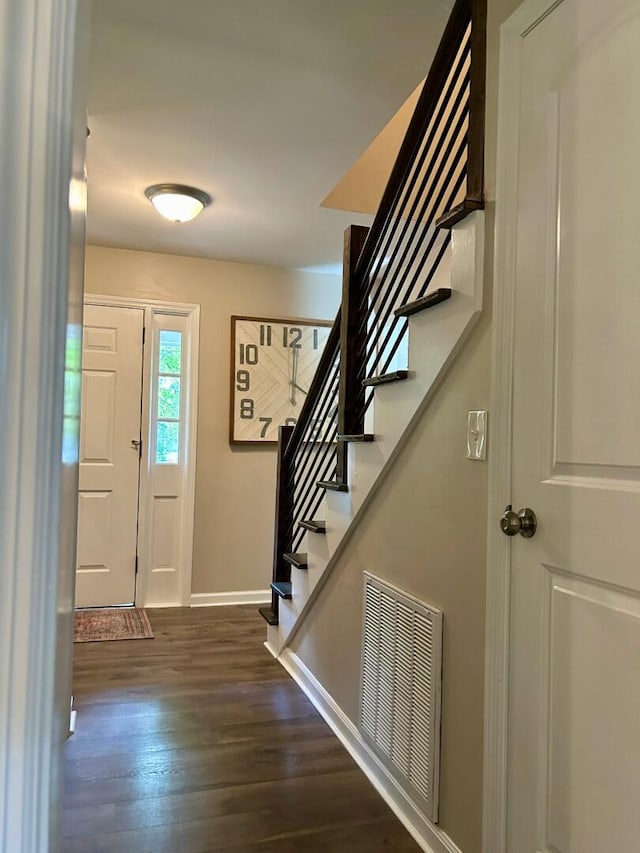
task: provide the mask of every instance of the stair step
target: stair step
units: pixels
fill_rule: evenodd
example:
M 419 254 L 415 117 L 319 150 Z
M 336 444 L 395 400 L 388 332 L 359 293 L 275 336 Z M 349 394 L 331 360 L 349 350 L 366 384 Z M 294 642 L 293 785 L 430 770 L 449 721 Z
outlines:
M 307 554 L 298 552 L 299 553 L 284 553 L 283 558 L 285 561 L 294 567 L 301 570 L 306 570 L 308 565 Z
M 359 434 L 351 435 L 341 434 L 337 435 L 337 441 L 342 442 L 348 443 L 355 442 L 373 442 L 375 438 L 374 434 L 365 433 L 363 434 Z
M 409 370 L 399 370 L 370 377 L 362 381 L 362 385 L 366 387 L 375 387 L 381 385 L 398 382 L 408 379 L 409 375 Z
M 279 596 L 284 599 L 292 599 L 292 586 L 291 582 L 278 581 L 276 582 L 271 582 L 270 586 L 275 593 Z
M 451 288 L 440 288 L 419 299 L 409 303 L 394 311 L 395 316 L 400 317 L 407 317 L 428 309 L 433 307 L 451 298 Z
M 317 484 L 320 488 L 323 488 L 327 490 L 343 492 L 348 492 L 348 485 L 345 483 L 341 483 L 334 481 L 318 481 Z
M 326 532 L 326 522 L 323 520 L 303 520 L 298 522 L 298 526 L 311 532 L 324 535 Z
M 463 202 L 446 212 L 436 220 L 435 227 L 442 229 L 449 229 L 462 220 L 473 211 L 484 208 L 484 202 L 473 199 L 465 199 Z
M 258 608 L 258 611 L 260 614 L 266 621 L 269 625 L 276 626 L 279 624 L 278 617 L 274 614 L 270 606 L 268 606 Z

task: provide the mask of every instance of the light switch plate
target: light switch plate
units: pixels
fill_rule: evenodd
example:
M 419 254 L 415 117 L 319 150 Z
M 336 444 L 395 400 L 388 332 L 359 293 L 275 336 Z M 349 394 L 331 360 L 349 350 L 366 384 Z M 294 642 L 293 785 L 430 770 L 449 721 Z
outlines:
M 467 436 L 467 458 L 473 460 L 486 460 L 487 430 L 487 411 L 471 411 L 468 413 Z

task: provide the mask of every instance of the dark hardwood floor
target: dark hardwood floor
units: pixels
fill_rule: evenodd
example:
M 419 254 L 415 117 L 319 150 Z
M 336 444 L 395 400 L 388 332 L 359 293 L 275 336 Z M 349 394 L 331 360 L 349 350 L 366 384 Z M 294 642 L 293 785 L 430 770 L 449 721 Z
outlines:
M 148 611 L 156 639 L 75 645 L 74 694 L 78 717 L 76 733 L 67 742 L 63 852 L 68 853 L 195 853 L 210 851 L 268 853 L 416 851 L 420 849 L 389 810 L 303 694 L 263 646 L 266 625 L 253 606 L 154 610 Z

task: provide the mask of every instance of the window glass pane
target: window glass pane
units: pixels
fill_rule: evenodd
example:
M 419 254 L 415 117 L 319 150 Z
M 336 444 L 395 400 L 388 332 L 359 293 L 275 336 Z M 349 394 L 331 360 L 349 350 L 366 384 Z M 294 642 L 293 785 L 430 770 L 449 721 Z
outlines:
M 159 360 L 159 372 L 178 374 L 181 372 L 181 361 L 182 333 L 177 331 L 160 330 Z
M 165 464 L 178 464 L 179 460 L 179 423 L 158 421 L 157 424 L 156 449 L 156 463 Z
M 158 418 L 171 418 L 179 419 L 180 415 L 180 393 L 181 381 L 179 377 L 171 377 L 161 376 L 158 380 Z

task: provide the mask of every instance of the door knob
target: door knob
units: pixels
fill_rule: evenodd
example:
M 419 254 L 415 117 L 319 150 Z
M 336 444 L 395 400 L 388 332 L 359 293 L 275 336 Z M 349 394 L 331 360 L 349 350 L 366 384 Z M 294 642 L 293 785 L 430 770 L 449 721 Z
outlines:
M 530 538 L 534 536 L 537 528 L 537 519 L 533 510 L 529 507 L 525 507 L 516 512 L 512 510 L 512 506 L 508 505 L 500 520 L 500 526 L 503 533 L 508 536 L 514 536 L 518 533 L 525 538 Z
M 132 439 L 131 442 L 131 446 L 134 448 L 139 450 L 141 448 L 141 444 L 142 444 L 141 440 L 136 439 Z

